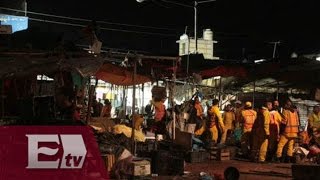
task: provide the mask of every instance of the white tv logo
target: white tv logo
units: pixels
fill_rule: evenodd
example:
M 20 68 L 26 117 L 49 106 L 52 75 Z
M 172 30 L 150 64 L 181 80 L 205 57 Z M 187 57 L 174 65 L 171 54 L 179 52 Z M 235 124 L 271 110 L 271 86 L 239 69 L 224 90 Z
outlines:
M 85 158 L 87 151 L 83 140 L 82 135 L 62 135 L 54 134 L 50 135 L 38 134 L 27 134 L 28 140 L 28 166 L 25 168 L 32 169 L 58 169 L 59 167 L 62 169 L 78 169 L 82 168 Z M 42 153 L 43 154 L 51 156 L 56 155 L 60 148 L 53 149 L 46 147 L 42 147 L 38 148 L 38 143 L 41 142 L 49 142 L 47 143 L 54 142 L 60 145 L 59 137 L 60 137 L 63 150 L 63 156 L 55 161 L 38 161 L 38 154 Z

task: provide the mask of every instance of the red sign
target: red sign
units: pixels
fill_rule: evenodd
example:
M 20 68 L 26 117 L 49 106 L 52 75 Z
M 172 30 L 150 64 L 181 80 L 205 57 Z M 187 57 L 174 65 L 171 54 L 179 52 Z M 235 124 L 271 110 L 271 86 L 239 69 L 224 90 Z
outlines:
M 95 137 L 90 127 L 84 126 L 0 126 L 0 179 L 9 180 L 74 180 L 100 180 L 109 179 L 105 166 L 101 157 Z

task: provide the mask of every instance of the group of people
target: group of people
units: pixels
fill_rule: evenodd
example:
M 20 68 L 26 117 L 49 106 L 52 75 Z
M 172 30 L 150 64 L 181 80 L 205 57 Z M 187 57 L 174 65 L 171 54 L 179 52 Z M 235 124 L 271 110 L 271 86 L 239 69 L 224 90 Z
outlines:
M 278 101 L 267 101 L 260 107 L 254 110 L 251 102 L 246 102 L 243 104 L 239 101 L 235 101 L 235 108 L 230 103 L 225 107 L 223 115 L 220 113 L 219 106 L 219 100 L 215 99 L 212 102 L 212 106 L 208 107 L 207 118 L 203 113 L 203 109 L 197 96 L 194 100 L 194 108 L 197 113 L 197 127 L 194 134 L 199 137 L 209 133 L 212 142 L 224 144 L 226 142 L 227 136 L 232 134 L 235 135 L 238 131 L 242 156 L 248 158 L 253 161 L 257 161 L 263 163 L 267 161 L 265 160 L 278 162 L 283 161 L 293 161 L 293 153 L 294 145 L 298 137 L 300 122 L 297 108 L 293 104 L 290 100 L 285 101 L 283 108 L 280 108 Z M 320 130 L 320 106 L 315 106 L 313 111 L 309 118 L 309 131 L 316 131 Z M 283 156 L 283 150 L 286 145 L 286 156 Z M 202 125 L 198 125 L 200 121 Z

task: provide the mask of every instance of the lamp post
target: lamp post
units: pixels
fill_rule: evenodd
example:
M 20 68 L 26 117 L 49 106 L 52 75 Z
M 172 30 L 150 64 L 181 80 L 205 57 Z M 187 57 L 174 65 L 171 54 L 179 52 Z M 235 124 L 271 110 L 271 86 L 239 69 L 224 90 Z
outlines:
M 185 7 L 192 8 L 194 9 L 194 30 L 195 46 L 195 52 L 196 54 L 198 49 L 197 38 L 197 10 L 198 4 L 200 4 L 212 2 L 217 1 L 215 0 L 208 0 L 198 1 L 194 1 L 194 5 L 193 6 L 189 5 L 176 2 L 172 1 L 164 0 L 160 0 L 158 1 L 162 1 L 164 2 L 173 4 Z M 141 3 L 145 1 L 150 1 L 148 0 L 135 0 L 139 3 Z

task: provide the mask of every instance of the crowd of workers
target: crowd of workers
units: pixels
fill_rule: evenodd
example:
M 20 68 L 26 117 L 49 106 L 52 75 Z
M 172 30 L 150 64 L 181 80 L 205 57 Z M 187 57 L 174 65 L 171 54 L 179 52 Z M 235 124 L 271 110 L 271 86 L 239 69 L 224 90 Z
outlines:
M 253 161 L 257 161 L 263 163 L 267 160 L 276 162 L 285 161 L 293 161 L 293 152 L 294 146 L 299 134 L 299 127 L 300 123 L 297 109 L 290 100 L 285 101 L 283 108 L 280 107 L 278 101 L 266 101 L 263 106 L 253 110 L 251 102 L 247 102 L 243 105 L 240 101 L 235 101 L 235 108 L 230 104 L 225 107 L 223 115 L 220 113 L 218 100 L 213 100 L 212 105 L 208 110 L 208 118 L 204 119 L 203 108 L 199 104 L 195 98 L 195 104 L 194 108 L 197 110 L 197 114 L 202 121 L 203 122 L 201 127 L 196 129 L 195 135 L 200 136 L 207 130 L 212 133 L 211 134 L 212 141 L 223 144 L 226 142 L 227 136 L 238 132 L 238 136 L 240 144 L 242 155 L 247 158 Z M 308 118 L 308 131 L 310 135 L 314 131 L 318 131 L 320 127 L 320 108 L 317 104 Z M 283 156 L 283 150 L 287 144 L 286 156 Z
M 294 144 L 298 140 L 300 122 L 297 108 L 290 100 L 286 100 L 283 104 L 283 107 L 280 106 L 278 101 L 266 101 L 263 106 L 254 109 L 251 102 L 245 102 L 244 104 L 240 101 L 236 101 L 234 107 L 230 104 L 226 105 L 222 114 L 219 107 L 219 100 L 216 99 L 212 100 L 212 105 L 208 106 L 207 115 L 204 114 L 204 109 L 198 97 L 194 97 L 192 110 L 194 111 L 195 118 L 194 122 L 196 126 L 194 134 L 198 137 L 203 140 L 203 135 L 205 134 L 208 141 L 208 135 L 211 142 L 225 144 L 227 139 L 230 139 L 230 136 L 236 140 L 241 148 L 241 152 L 242 156 L 256 162 L 263 163 L 267 161 L 280 162 L 288 161 L 289 162 L 294 160 L 293 155 Z M 319 105 L 315 105 L 313 110 L 308 119 L 308 133 L 320 130 L 320 109 Z M 161 122 L 161 120 L 165 107 L 162 102 L 158 103 L 153 102 L 156 108 L 156 122 Z

